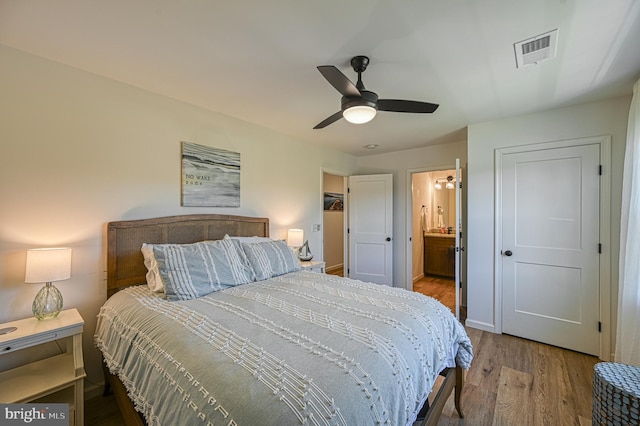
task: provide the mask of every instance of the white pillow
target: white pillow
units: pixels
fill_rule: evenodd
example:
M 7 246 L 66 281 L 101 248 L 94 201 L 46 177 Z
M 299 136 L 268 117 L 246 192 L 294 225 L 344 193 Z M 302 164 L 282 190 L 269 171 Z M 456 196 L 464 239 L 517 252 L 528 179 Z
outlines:
M 153 249 L 153 245 L 144 243 L 143 242 L 141 250 L 144 258 L 144 264 L 147 269 L 146 280 L 147 284 L 151 291 L 156 292 L 164 292 L 164 287 L 159 271 L 157 262 L 154 255 Z

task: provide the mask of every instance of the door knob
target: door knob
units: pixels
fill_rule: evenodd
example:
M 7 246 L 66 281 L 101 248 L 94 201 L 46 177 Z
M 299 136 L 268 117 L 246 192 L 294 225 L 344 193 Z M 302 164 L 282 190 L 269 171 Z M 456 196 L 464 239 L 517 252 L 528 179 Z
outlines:
M 513 253 L 511 252 L 513 251 L 507 250 L 504 252 L 505 257 L 506 256 L 512 256 Z
M 392 238 L 388 237 L 386 239 L 387 243 L 389 241 L 391 241 L 391 239 Z

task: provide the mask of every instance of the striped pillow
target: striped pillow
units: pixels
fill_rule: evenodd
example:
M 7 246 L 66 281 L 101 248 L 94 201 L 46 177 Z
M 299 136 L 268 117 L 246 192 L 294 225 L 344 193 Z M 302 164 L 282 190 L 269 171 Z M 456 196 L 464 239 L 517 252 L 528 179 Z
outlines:
M 299 270 L 301 266 L 299 261 L 284 240 L 269 241 L 254 243 L 241 243 L 242 248 L 246 256 L 249 263 L 255 274 L 256 280 L 264 280 L 272 277 Z
M 165 294 L 169 300 L 190 300 L 225 288 L 250 282 L 254 280 L 254 275 L 250 266 L 241 259 L 240 254 L 231 241 L 224 240 L 198 242 L 191 244 L 165 244 L 153 245 L 153 252 L 158 265 L 158 269 L 165 288 Z

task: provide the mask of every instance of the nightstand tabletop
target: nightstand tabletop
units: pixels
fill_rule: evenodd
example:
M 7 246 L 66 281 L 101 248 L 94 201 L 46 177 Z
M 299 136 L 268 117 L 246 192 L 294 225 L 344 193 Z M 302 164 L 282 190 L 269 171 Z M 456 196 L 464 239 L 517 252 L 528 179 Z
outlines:
M 6 323 L 0 324 L 0 328 L 16 327 L 17 329 L 10 333 L 0 335 L 0 354 L 10 352 L 39 344 L 43 342 L 62 338 L 74 335 L 82 332 L 83 328 L 84 322 L 76 308 L 62 311 L 56 318 L 44 320 L 39 320 L 34 317 L 27 318 Z
M 317 261 L 313 260 L 309 261 L 302 261 L 301 259 L 300 263 L 301 265 L 301 269 L 311 271 L 319 272 L 324 273 L 324 271 L 326 263 L 323 261 Z

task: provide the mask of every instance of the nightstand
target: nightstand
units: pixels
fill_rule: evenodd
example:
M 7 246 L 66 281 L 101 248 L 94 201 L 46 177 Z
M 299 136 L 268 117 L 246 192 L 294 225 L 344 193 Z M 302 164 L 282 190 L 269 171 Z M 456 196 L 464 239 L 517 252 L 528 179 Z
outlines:
M 84 381 L 85 373 L 82 350 L 82 336 L 84 321 L 76 309 L 63 310 L 55 319 L 39 320 L 33 317 L 0 325 L 0 329 L 16 327 L 16 331 L 0 335 L 0 355 L 58 340 L 65 340 L 64 352 L 60 354 L 4 371 L 0 372 L 0 403 L 69 403 L 69 424 L 73 426 L 82 426 L 84 422 Z
M 323 273 L 325 273 L 325 267 L 326 263 L 323 261 L 315 261 L 311 260 L 313 261 L 300 261 L 301 266 L 302 270 L 306 270 L 314 272 Z

